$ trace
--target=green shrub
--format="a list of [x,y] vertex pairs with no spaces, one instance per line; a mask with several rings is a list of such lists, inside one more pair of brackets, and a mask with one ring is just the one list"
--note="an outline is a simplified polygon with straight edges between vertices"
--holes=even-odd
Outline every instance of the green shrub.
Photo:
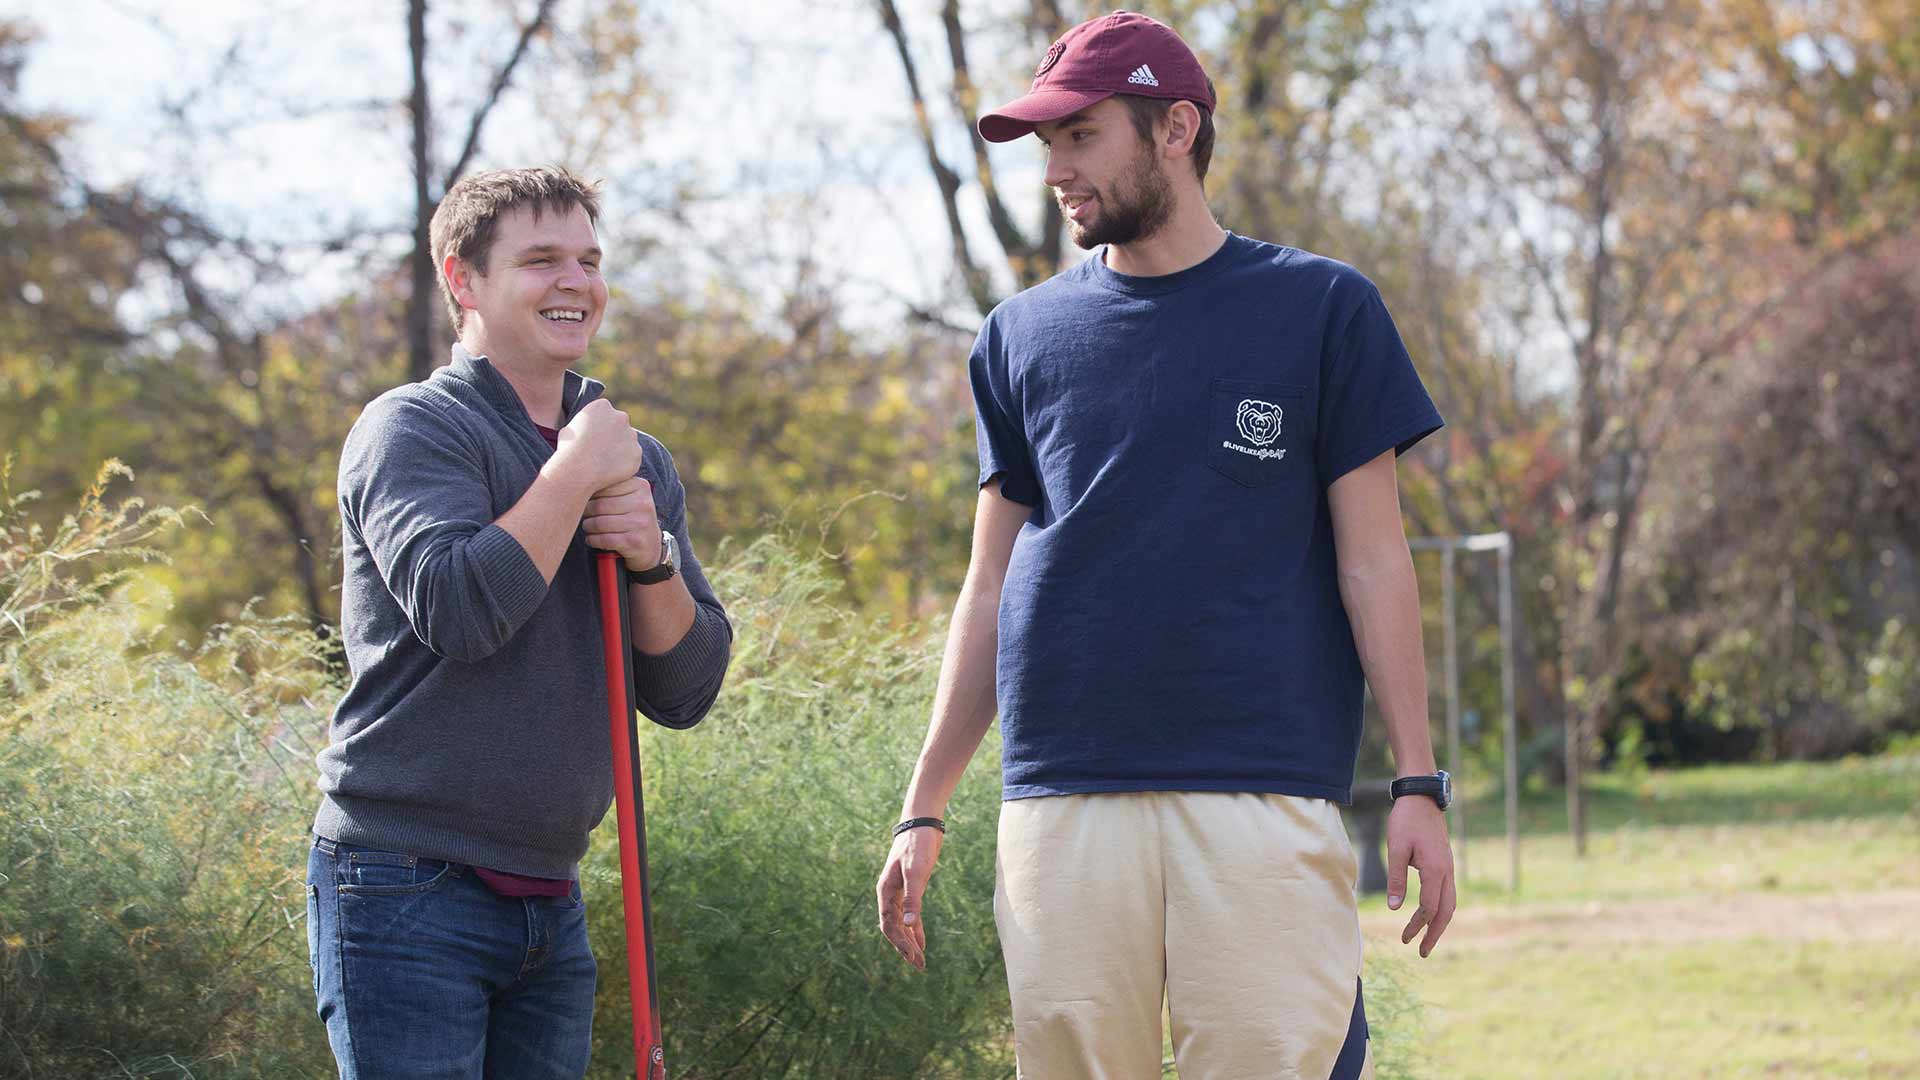
[[[312,1000],[304,937],[304,843],[315,800],[312,758],[339,690],[310,635],[291,625],[255,618],[213,630],[198,651],[154,639],[165,598],[143,595],[124,571],[151,554],[143,542],[178,516],[107,509],[97,488],[78,513],[49,535],[24,524],[25,498],[0,503],[0,664],[0,1040],[0,1075],[72,1077],[322,1077],[333,1070]],[[767,540],[731,555],[718,579],[741,631],[728,689],[714,718],[692,733],[655,732],[645,742],[660,980],[675,1077],[987,1076],[1007,1073],[1005,990],[990,922],[994,781],[987,756],[953,804],[957,835],[927,907],[934,970],[923,976],[901,964],[874,929],[872,884],[924,721],[937,657],[927,639],[889,634],[835,605],[824,565]],[[609,821],[583,870],[602,975],[594,1074],[631,1070],[618,875]]]
[[[951,829],[926,905],[929,965],[924,974],[907,967],[878,934],[873,891],[907,775],[923,735],[939,660],[936,635],[891,632],[836,604],[825,567],[773,539],[717,556],[715,585],[736,625],[734,657],[726,689],[708,721],[688,733],[653,729],[642,737],[659,980],[670,1068],[689,1080],[776,1077],[1010,1077],[1006,987],[992,924],[993,837],[997,818],[997,752],[989,743],[948,808]],[[593,1076],[631,1075],[631,1047],[613,827],[601,827],[583,874],[602,979]]]
[[291,860],[311,808],[310,745],[335,690],[316,661],[310,637],[296,628],[257,619],[211,631],[204,647],[191,653],[159,646],[142,627],[156,625],[163,601],[139,597],[122,572],[150,554],[141,543],[179,516],[103,505],[105,473],[78,511],[49,535],[22,523],[23,497],[0,502],[0,778],[0,1073],[28,1077],[288,1077],[324,1075],[326,1059],[306,973],[302,874]]

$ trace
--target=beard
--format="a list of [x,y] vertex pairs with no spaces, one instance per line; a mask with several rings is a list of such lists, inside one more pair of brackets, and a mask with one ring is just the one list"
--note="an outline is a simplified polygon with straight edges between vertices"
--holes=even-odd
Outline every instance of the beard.
[[1099,211],[1091,225],[1085,226],[1068,219],[1069,233],[1075,245],[1088,250],[1103,245],[1125,245],[1153,235],[1171,218],[1173,195],[1169,180],[1151,146],[1143,145],[1130,168],[1113,186],[1110,194],[1095,189],[1094,194],[1099,203]]

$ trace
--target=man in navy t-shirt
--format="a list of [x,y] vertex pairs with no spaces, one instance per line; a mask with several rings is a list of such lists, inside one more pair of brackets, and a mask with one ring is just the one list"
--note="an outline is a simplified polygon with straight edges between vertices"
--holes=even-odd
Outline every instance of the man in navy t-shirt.
[[911,964],[926,963],[920,903],[944,836],[939,817],[998,708],[1003,730],[1004,782],[995,900],[1023,1076],[1159,1077],[1163,1000],[1182,1076],[1346,1078],[1369,1074],[1353,859],[1337,809],[1350,799],[1366,683],[1374,689],[1405,791],[1389,818],[1390,907],[1399,907],[1410,863],[1421,872],[1420,904],[1402,936],[1428,954],[1455,910],[1444,776],[1433,769],[1415,575],[1399,515],[1394,458],[1442,425],[1375,287],[1357,271],[1328,259],[1223,232],[1207,208],[1202,186],[1212,146],[1213,87],[1190,50],[1168,26],[1120,11],[1070,29],[1044,56],[1030,93],[979,121],[981,135],[996,142],[1036,133],[1074,241],[1097,256],[999,305],[981,330],[970,360],[982,481],[969,571],[956,609],[930,727],[877,890],[883,932]]

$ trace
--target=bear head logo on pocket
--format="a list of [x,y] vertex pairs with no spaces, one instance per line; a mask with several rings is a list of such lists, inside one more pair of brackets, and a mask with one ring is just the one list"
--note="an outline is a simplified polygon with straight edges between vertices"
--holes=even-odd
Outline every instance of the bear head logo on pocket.
[[1247,398],[1239,403],[1236,413],[1236,425],[1240,434],[1255,446],[1264,447],[1274,442],[1281,433],[1282,411],[1280,407],[1268,402]]

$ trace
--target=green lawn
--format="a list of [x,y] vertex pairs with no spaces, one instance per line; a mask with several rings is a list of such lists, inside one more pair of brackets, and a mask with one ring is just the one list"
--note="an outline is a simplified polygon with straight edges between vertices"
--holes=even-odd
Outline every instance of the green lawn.
[[1882,944],[1810,944],[1779,946],[1760,936],[1737,941],[1596,949],[1544,944],[1493,954],[1470,949],[1437,952],[1421,971],[1429,1041],[1418,1076],[1440,1078],[1538,1078],[1610,1080],[1629,1077],[1920,1077],[1920,958],[1910,951],[1892,956]]
[[1564,832],[1564,798],[1557,792],[1531,792],[1523,799],[1521,884],[1509,895],[1498,792],[1476,792],[1462,914],[1433,957],[1422,962],[1393,935],[1401,919],[1373,897],[1361,905],[1370,940],[1369,967],[1387,973],[1424,1005],[1418,1017],[1380,1034],[1415,1043],[1398,1075],[1425,1078],[1805,1077],[1920,1078],[1920,756],[1806,765],[1721,767],[1593,778],[1588,855],[1577,859]]
[[1576,858],[1566,836],[1523,836],[1521,845],[1519,894],[1507,894],[1507,849],[1503,838],[1471,839],[1467,845],[1467,873],[1462,894],[1477,903],[1551,903],[1711,894],[1740,891],[1826,892],[1920,886],[1920,815],[1792,822],[1763,821],[1745,825],[1629,825],[1590,834],[1586,859]]
[[1590,779],[1588,856],[1576,859],[1567,833],[1564,795],[1558,791],[1527,791],[1520,802],[1520,893],[1507,896],[1508,859],[1503,808],[1497,791],[1477,791],[1469,805],[1465,887],[1478,903],[1562,902],[1744,890],[1827,891],[1920,886],[1920,755],[1814,764],[1744,765],[1597,777]]
[[[1682,770],[1650,770],[1588,777],[1587,785],[1589,826],[1599,832],[1630,825],[1688,824],[1694,825],[1813,820],[1911,815],[1920,803],[1920,754],[1871,758],[1853,757],[1834,762],[1714,766]],[[1565,795],[1559,788],[1525,791],[1520,802],[1523,833],[1565,833]],[[1467,785],[1476,831],[1504,829],[1498,779]]]

